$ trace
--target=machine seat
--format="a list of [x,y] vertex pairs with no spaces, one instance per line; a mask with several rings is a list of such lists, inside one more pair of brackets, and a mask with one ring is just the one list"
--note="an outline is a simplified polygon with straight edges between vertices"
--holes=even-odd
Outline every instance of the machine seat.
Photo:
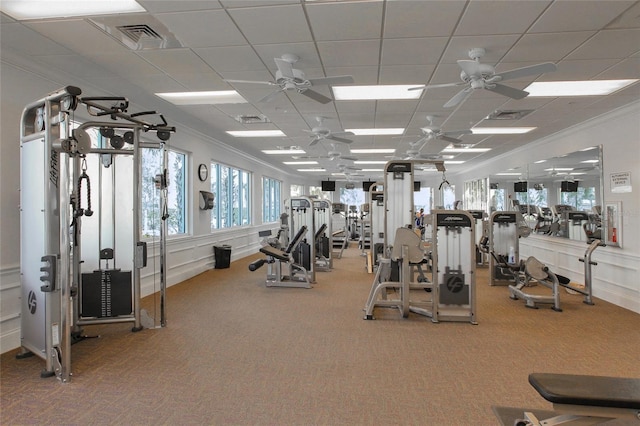
[[640,409],[640,379],[634,378],[624,378],[601,376],[541,373],[531,373],[529,377],[529,383],[547,400],[556,404],[602,407],[625,409]]

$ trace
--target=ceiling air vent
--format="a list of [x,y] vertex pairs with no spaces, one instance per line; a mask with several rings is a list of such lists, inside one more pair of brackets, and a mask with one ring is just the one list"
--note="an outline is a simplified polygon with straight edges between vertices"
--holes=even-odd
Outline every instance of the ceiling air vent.
[[496,110],[489,114],[484,120],[518,120],[534,111],[530,109],[528,110]]
[[117,26],[116,28],[135,43],[141,43],[146,38],[151,39],[162,40],[163,38],[154,30],[149,26],[145,24],[139,24],[137,25],[131,25]]
[[132,50],[159,49],[177,48],[183,47],[179,40],[159,21],[150,15],[144,14],[132,14],[130,15],[107,16],[91,18],[89,21],[108,34]]
[[238,115],[234,117],[236,121],[243,124],[264,123],[271,123],[271,120],[269,118],[262,114],[258,115]]

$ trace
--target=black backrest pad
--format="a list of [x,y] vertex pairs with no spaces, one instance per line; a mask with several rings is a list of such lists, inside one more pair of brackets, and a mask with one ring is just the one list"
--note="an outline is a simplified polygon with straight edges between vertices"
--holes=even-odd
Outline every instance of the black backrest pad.
[[298,231],[294,237],[290,242],[285,251],[287,253],[291,253],[291,252],[302,239],[306,233],[307,232],[307,228],[306,226],[302,226]]

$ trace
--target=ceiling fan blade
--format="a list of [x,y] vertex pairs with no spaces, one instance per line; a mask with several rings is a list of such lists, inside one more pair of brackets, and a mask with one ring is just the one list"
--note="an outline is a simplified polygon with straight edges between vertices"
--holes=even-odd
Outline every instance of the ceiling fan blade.
[[458,60],[457,62],[460,67],[468,76],[479,74],[480,68],[480,63],[474,60]]
[[310,98],[320,103],[325,104],[329,103],[333,100],[317,92],[310,89],[306,89],[299,93]]
[[550,72],[556,71],[557,67],[554,63],[548,62],[535,65],[511,70],[500,73],[494,74],[501,79],[497,81],[502,81],[521,77],[540,74]]
[[486,89],[511,98],[514,99],[522,99],[530,93],[525,91],[508,86],[497,83],[490,84],[485,87]]
[[346,156],[342,155],[341,157],[340,155],[340,158],[345,160],[354,161],[358,160],[358,158],[353,156]]
[[259,100],[258,99],[258,103],[267,102],[271,101],[272,100],[279,94],[284,90],[280,89],[267,95]]
[[467,87],[459,92],[455,95],[446,103],[445,103],[443,107],[448,108],[453,107],[461,103],[466,100],[467,97],[470,96],[473,91],[473,89],[469,87]]
[[452,143],[461,143],[462,141],[463,140],[459,139],[449,136],[442,134],[441,134],[436,138]]
[[343,76],[333,76],[324,78],[320,78],[308,79],[312,86],[323,85],[333,85],[346,84],[350,84],[354,83],[353,77],[349,75],[345,75]]
[[276,83],[268,81],[256,81],[238,80],[230,79],[226,79],[223,81],[230,83],[240,83],[257,84],[272,85],[277,85]]
[[328,136],[325,138],[340,142],[348,144],[352,143],[353,141],[348,139],[339,137],[334,134],[332,134]]
[[[422,87],[428,89],[437,88],[452,87],[465,85],[468,83],[462,82],[456,82],[454,83],[450,83],[438,84],[422,86]],[[415,89],[414,90],[417,88],[411,88],[409,90]]]
[[447,147],[451,142],[439,139],[433,139],[424,146],[420,153],[422,155],[435,155],[440,154],[441,151]]
[[283,77],[294,79],[295,77],[293,70],[293,67],[291,63],[280,58],[274,58],[274,60],[276,64],[278,69]]
[[311,142],[310,142],[309,146],[312,146],[318,143],[322,138],[315,136],[317,137],[312,138]]
[[473,133],[471,129],[466,129],[462,130],[454,130],[450,131],[442,132],[443,135],[450,136],[457,136],[468,135]]

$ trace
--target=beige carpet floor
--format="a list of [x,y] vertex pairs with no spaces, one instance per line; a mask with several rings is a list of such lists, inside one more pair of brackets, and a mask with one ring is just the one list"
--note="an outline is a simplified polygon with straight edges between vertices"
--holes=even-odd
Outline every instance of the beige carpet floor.
[[[432,323],[429,318],[413,314],[403,319],[395,309],[376,309],[376,321],[363,321],[363,308],[374,277],[365,270],[365,261],[356,247],[347,249],[330,272],[318,272],[314,289],[265,288],[265,268],[250,273],[246,266],[259,255],[232,262],[230,269],[210,270],[167,290],[167,327],[132,333],[128,324],[86,327],[87,334],[99,334],[101,338],[85,340],[72,347],[72,381],[63,385],[54,378],[43,379],[38,376],[45,363],[39,358],[16,360],[17,350],[2,354],[0,373],[0,424],[6,425],[375,425],[498,425],[492,405],[551,409],[526,381],[530,372],[549,372],[640,377],[640,315],[597,299],[594,306],[583,305],[581,297],[562,292],[563,312],[526,309],[523,302],[510,300],[506,287],[489,287],[486,268],[477,269],[477,324],[447,322]],[[147,297],[143,303],[153,315],[154,297]]]

